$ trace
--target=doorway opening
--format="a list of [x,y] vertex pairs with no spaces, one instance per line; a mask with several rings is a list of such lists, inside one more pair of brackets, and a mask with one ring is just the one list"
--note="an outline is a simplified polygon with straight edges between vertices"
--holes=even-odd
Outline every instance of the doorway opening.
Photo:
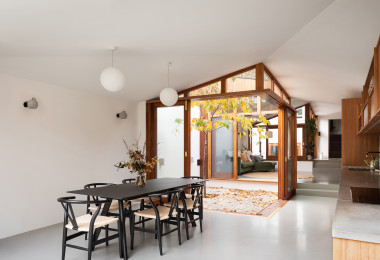
[[341,158],[342,151],[341,134],[341,119],[335,119],[333,120],[329,120],[329,158]]

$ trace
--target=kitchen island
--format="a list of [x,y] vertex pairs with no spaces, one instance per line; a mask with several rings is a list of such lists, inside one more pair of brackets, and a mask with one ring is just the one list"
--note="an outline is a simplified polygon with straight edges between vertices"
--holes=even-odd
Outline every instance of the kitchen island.
[[334,260],[341,260],[350,259],[365,260],[380,259],[380,205],[361,203],[356,203],[352,202],[351,197],[350,187],[380,188],[380,173],[367,171],[353,171],[346,167],[342,167],[342,172],[335,215],[332,228]]

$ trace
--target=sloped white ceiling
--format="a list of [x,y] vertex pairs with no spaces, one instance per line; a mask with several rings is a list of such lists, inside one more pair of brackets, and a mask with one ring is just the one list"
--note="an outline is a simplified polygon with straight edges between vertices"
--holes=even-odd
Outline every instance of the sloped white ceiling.
[[[371,63],[374,48],[377,43],[380,32],[380,1],[376,0],[361,1],[349,0],[336,0],[279,48],[264,61],[284,86],[290,95],[294,98],[311,101],[316,114],[325,115],[329,111],[334,114],[343,98],[359,97]],[[338,104],[338,106],[330,106],[326,103]]]
[[[116,95],[129,100],[144,100],[158,96],[160,90],[167,86],[167,62],[172,61],[172,87],[181,90],[225,74],[262,61],[282,45],[330,4],[333,0],[265,0],[206,0],[179,1],[175,0],[149,0],[145,1],[125,0],[68,0],[62,1],[40,0],[28,0],[8,1],[2,0],[0,11],[0,73],[8,74],[72,88],[95,92],[105,95]],[[110,54],[107,48],[115,45],[120,47],[115,54],[115,65],[125,73],[127,80],[125,89],[115,94],[109,93],[102,88],[99,82],[99,75],[102,69],[110,65]]]
[[[167,62],[172,60],[171,85],[178,91],[259,62],[265,62],[292,97],[313,102],[339,103],[341,98],[354,96],[359,93],[369,68],[373,48],[377,41],[380,25],[380,1],[374,0],[359,1],[355,0],[245,0],[211,0],[205,1],[151,0],[143,1],[121,0],[72,0],[60,1],[38,0],[31,1],[27,0],[10,1],[0,0],[0,73],[36,80],[65,87],[89,91],[103,95],[114,95],[127,100],[140,101],[156,97],[167,84]],[[99,82],[99,75],[102,69],[110,65],[109,46],[120,46],[115,55],[115,65],[125,73],[127,80],[126,87],[118,93],[109,93],[102,88]]]

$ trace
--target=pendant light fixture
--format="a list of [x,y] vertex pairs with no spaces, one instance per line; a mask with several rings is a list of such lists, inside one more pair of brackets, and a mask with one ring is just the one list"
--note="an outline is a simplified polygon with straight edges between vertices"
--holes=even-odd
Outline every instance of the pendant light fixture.
[[168,87],[161,90],[160,95],[160,101],[166,106],[172,106],[177,102],[178,98],[178,93],[172,88],[170,88],[170,67],[172,63],[170,61],[168,64]]
[[112,66],[104,69],[101,73],[100,76],[100,81],[102,86],[107,90],[111,92],[116,92],[120,90],[124,87],[125,78],[123,73],[118,69],[114,67],[113,60],[114,51],[115,51],[119,48],[117,47],[111,47],[110,49],[112,53]]

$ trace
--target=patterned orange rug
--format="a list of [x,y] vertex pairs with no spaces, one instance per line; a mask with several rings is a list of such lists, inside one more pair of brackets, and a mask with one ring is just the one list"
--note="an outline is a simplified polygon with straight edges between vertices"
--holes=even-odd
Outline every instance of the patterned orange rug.
[[204,199],[204,206],[205,210],[215,211],[238,214],[261,216],[270,217],[280,209],[287,202],[278,199],[278,193],[276,192],[260,190],[250,190],[234,189],[214,187],[207,187],[206,190],[207,193]]

